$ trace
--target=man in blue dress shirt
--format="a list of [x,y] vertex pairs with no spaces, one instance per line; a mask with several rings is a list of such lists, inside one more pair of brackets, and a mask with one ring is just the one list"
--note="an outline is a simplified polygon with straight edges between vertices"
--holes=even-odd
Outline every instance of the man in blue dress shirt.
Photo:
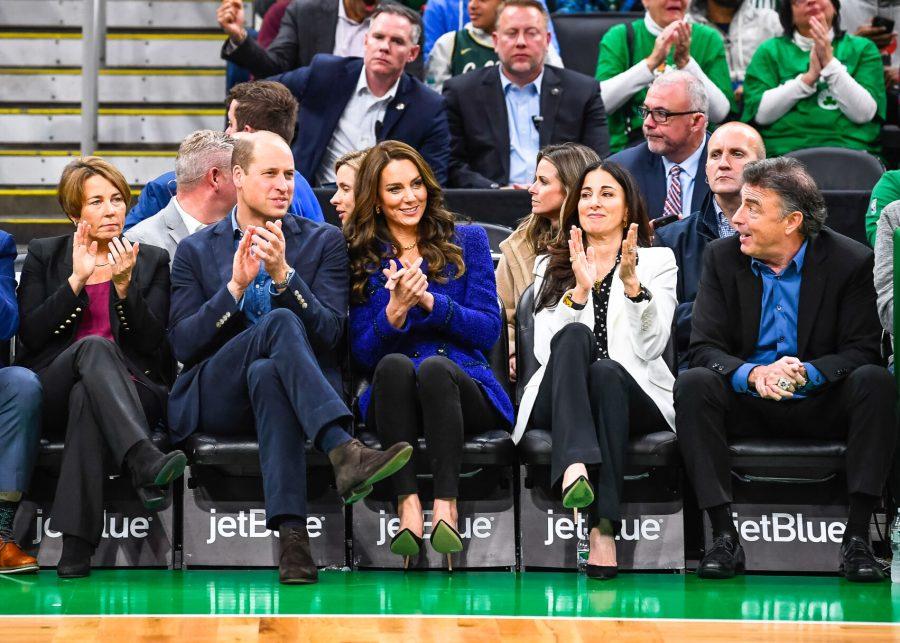
[[738,235],[708,244],[699,289],[693,310],[690,368],[678,377],[674,393],[678,437],[687,470],[697,494],[699,507],[706,511],[712,526],[713,542],[697,569],[702,578],[727,578],[744,570],[745,555],[732,520],[729,438],[739,436],[845,441],[849,514],[841,548],[841,572],[849,581],[881,581],[884,576],[867,540],[871,516],[884,487],[896,442],[896,391],[892,377],[880,363],[880,327],[875,304],[872,250],[823,226],[826,211],[822,195],[801,164],[793,158],[777,158],[750,163],[744,168],[741,206],[731,219]]

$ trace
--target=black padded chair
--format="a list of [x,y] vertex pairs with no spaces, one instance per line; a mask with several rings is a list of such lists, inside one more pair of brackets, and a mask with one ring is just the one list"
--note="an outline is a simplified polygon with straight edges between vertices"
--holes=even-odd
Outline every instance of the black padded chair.
[[560,49],[561,57],[566,68],[594,77],[596,70],[600,42],[605,33],[612,27],[618,24],[638,20],[643,16],[643,12],[600,12],[596,13],[577,13],[553,14],[552,19]]
[[835,147],[819,147],[799,150],[787,153],[786,156],[795,158],[803,163],[821,190],[871,190],[886,170],[878,158],[864,151]]
[[501,255],[500,244],[513,233],[513,229],[505,225],[490,223],[479,221],[474,221],[475,224],[483,228],[487,234],[490,247],[492,259],[496,268]]

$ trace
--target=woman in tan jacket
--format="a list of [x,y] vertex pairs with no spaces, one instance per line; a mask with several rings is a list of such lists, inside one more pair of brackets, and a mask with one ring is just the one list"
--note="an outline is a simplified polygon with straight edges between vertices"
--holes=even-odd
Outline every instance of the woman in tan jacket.
[[559,217],[568,196],[574,190],[585,167],[600,160],[598,156],[592,149],[578,143],[564,143],[545,147],[538,154],[534,181],[528,190],[532,197],[532,210],[511,235],[500,244],[502,255],[496,270],[497,290],[506,312],[510,351],[509,375],[511,381],[516,382],[515,341],[516,306],[521,295],[534,280],[533,270],[536,256],[545,253],[547,245],[554,239],[557,233]]

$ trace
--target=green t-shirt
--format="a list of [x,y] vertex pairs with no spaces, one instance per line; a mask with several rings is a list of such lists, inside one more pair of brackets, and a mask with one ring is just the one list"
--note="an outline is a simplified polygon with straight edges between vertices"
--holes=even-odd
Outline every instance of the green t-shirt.
[[[789,112],[771,124],[757,127],[764,140],[769,156],[781,155],[794,150],[815,147],[832,146],[863,150],[876,154],[880,151],[879,136],[886,109],[886,93],[881,58],[877,47],[867,38],[845,35],[833,42],[834,56],[845,65],[851,76],[874,97],[877,104],[876,117],[869,123],[855,124],[841,112],[824,79],[818,80],[816,93],[797,102]],[[744,85],[744,112],[741,119],[749,123],[755,119],[763,93],[784,83],[807,71],[809,62],[809,52],[804,52],[789,37],[775,37],[761,44],[748,67]]]
[[457,76],[482,67],[492,66],[497,63],[498,57],[493,47],[486,47],[474,39],[466,28],[456,32],[450,63],[450,71],[452,76]]
[[[651,54],[657,38],[649,32],[643,19],[633,22],[634,36],[632,56],[629,61],[626,29],[626,25],[620,24],[611,28],[601,40],[595,77],[599,81],[605,81],[625,71]],[[727,97],[735,110],[731,79],[722,38],[714,29],[704,25],[692,24],[691,55],[711,80]],[[613,154],[627,146],[626,118],[630,118],[632,129],[640,130],[643,122],[636,110],[642,104],[646,93],[645,89],[635,94],[631,99],[614,112],[606,114],[610,137],[610,147]],[[668,65],[674,67],[674,46],[667,59]]]
[[884,173],[872,191],[871,198],[865,219],[866,236],[870,245],[874,247],[876,238],[877,225],[883,209],[892,202],[900,199],[900,170],[892,170]]

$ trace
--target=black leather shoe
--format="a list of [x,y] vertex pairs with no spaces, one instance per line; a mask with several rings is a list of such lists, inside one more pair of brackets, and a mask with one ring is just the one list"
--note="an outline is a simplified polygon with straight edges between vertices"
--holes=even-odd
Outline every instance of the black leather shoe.
[[57,567],[57,574],[59,578],[76,578],[89,576],[91,569],[91,558],[94,548],[89,542],[76,536],[63,534],[63,545],[61,557]]
[[841,545],[841,555],[840,572],[850,582],[881,582],[885,577],[880,564],[876,560],[870,545],[863,539],[858,536],[848,536]]
[[407,442],[400,442],[383,451],[366,448],[357,438],[329,451],[328,456],[334,470],[337,489],[345,504],[350,505],[368,495],[372,490],[372,485],[400,470],[408,461],[412,454],[412,448]]
[[284,584],[307,584],[316,583],[318,579],[317,569],[311,555],[308,534],[305,526],[300,528],[283,527],[278,531],[281,543],[281,553],[279,561],[279,570],[280,582]]
[[182,451],[177,450],[164,454],[149,440],[145,438],[130,448],[125,458],[126,463],[132,475],[132,482],[135,488],[151,486],[164,486],[182,475],[186,464],[186,457]]
[[745,571],[745,554],[738,537],[731,534],[724,534],[714,538],[712,546],[706,553],[699,565],[697,571],[697,577],[711,579],[727,579]]
[[597,580],[609,580],[613,579],[617,576],[618,570],[617,565],[611,566],[606,566],[587,564],[586,567],[586,574],[587,578]]

